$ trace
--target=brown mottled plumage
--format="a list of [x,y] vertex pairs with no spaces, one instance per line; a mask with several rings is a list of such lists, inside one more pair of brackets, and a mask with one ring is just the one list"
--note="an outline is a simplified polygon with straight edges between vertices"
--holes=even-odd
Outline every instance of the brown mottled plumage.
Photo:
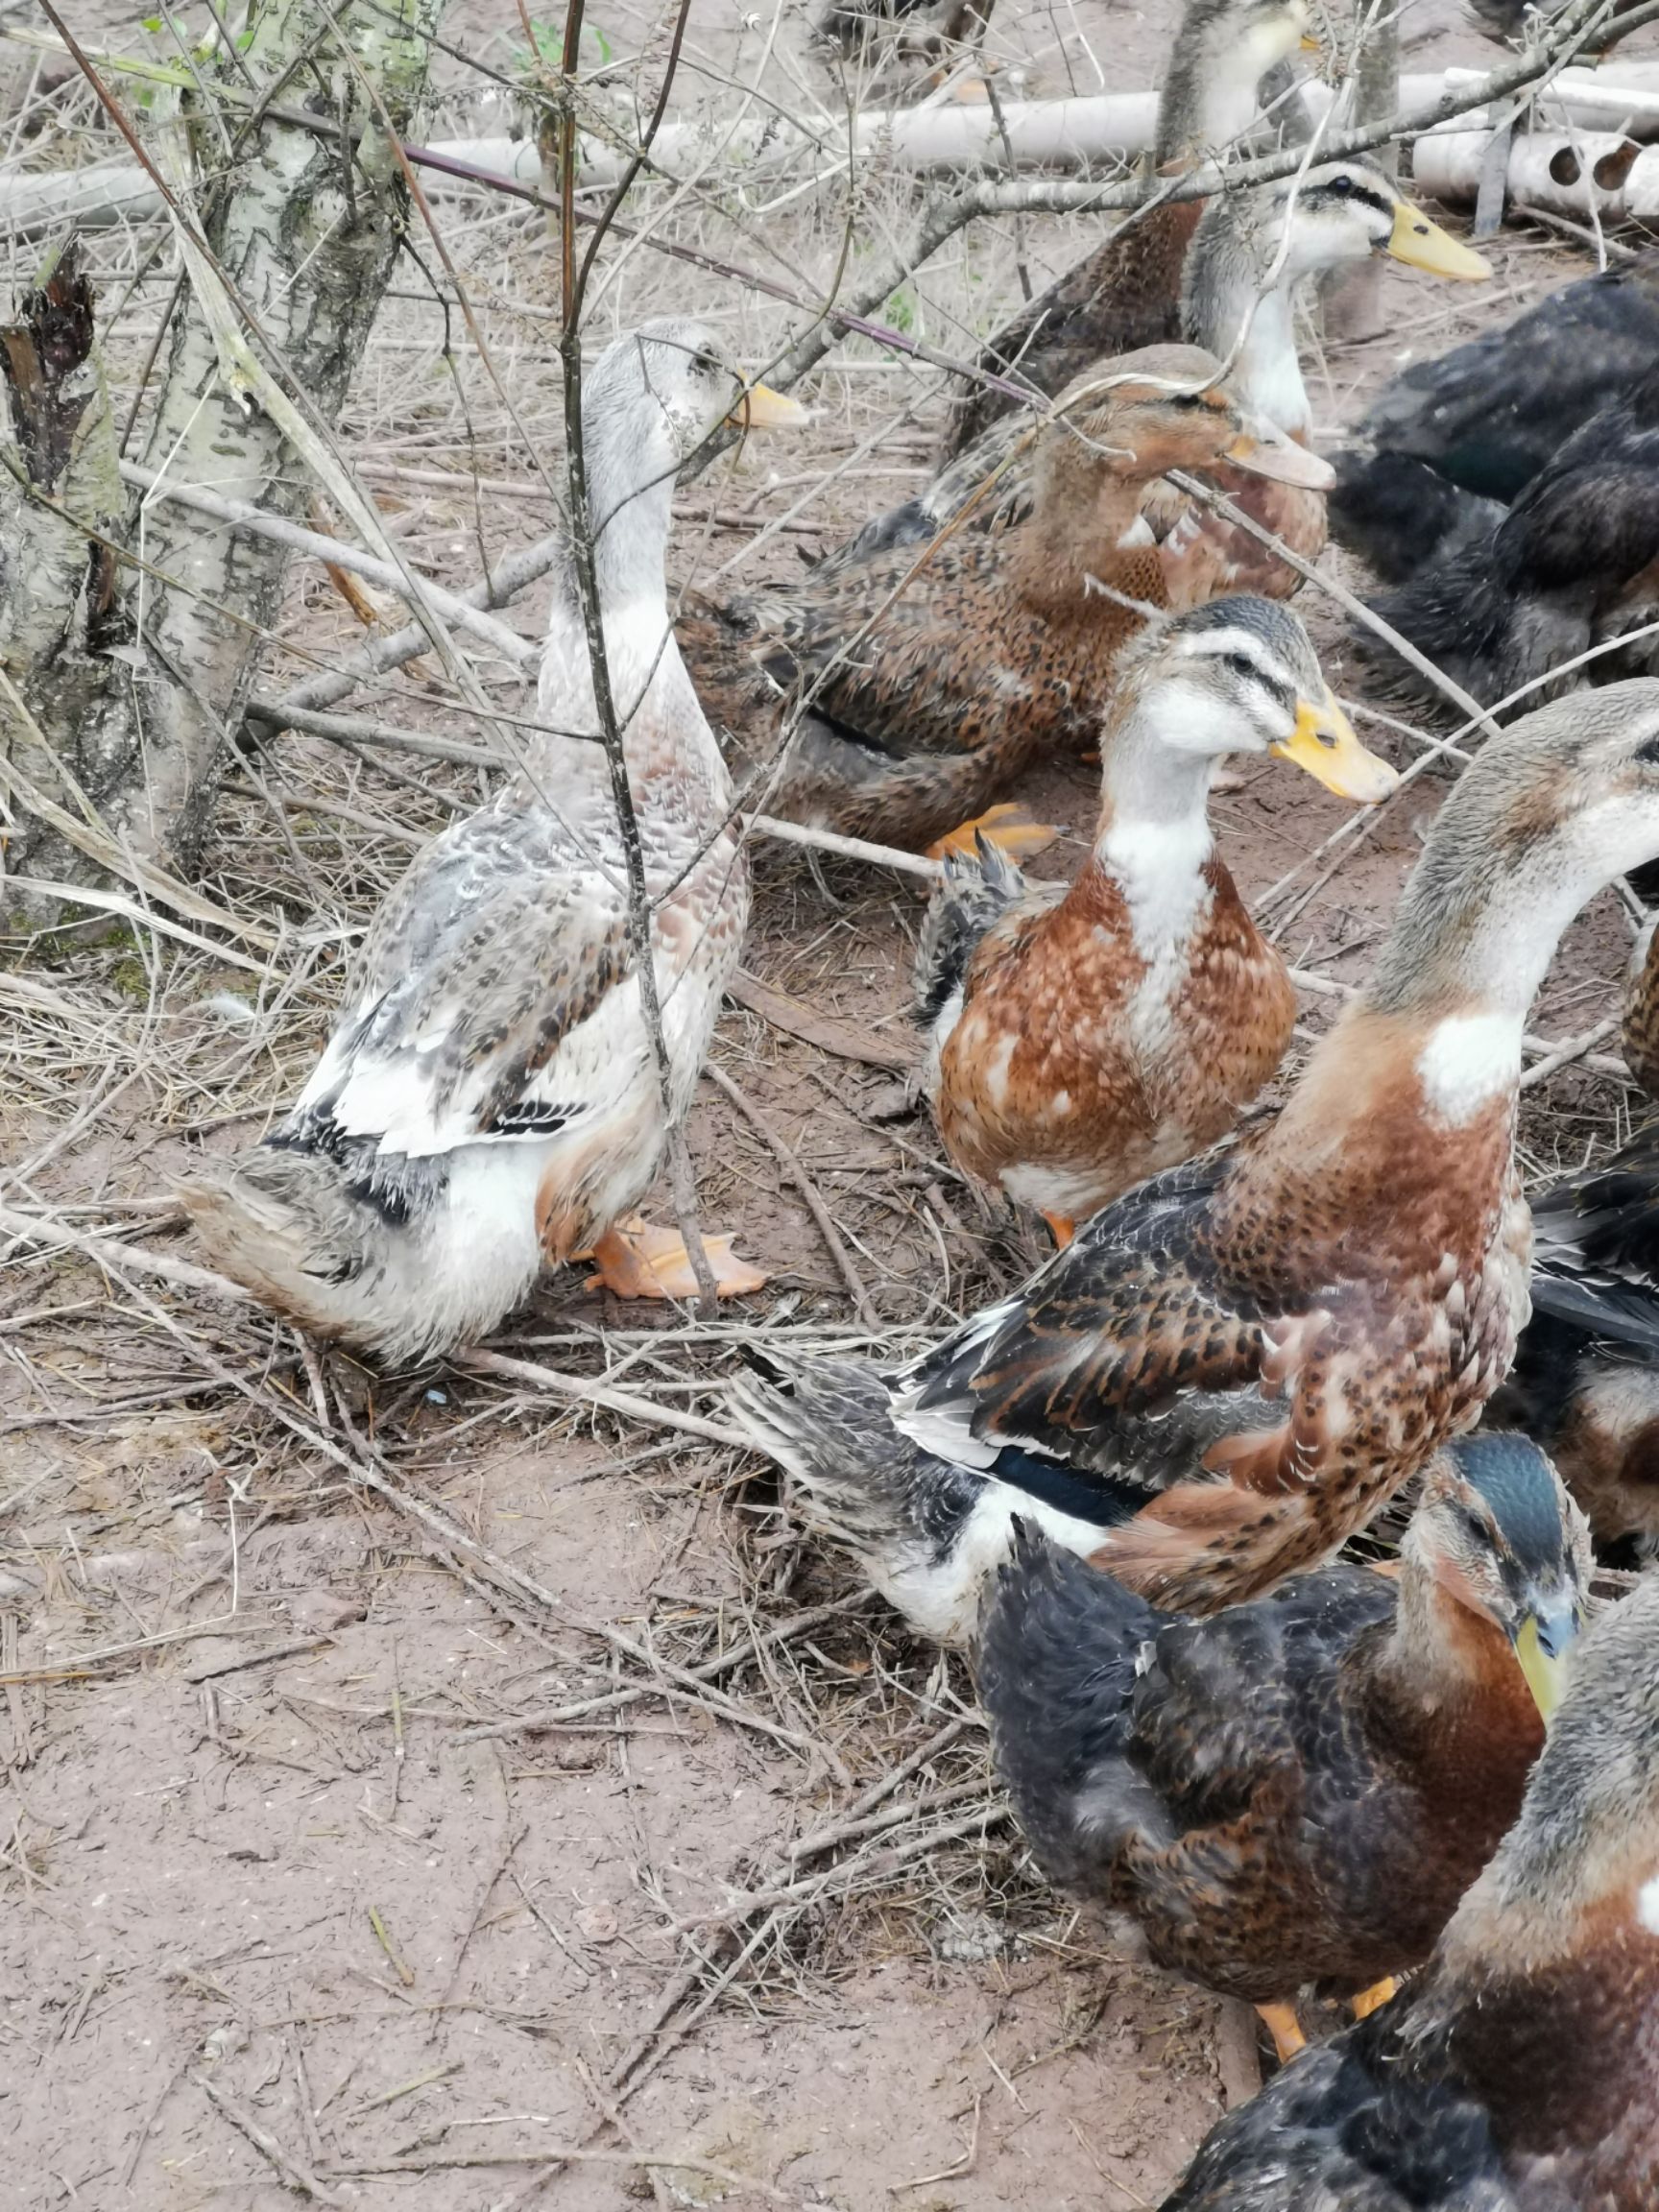
[[1232,598],[1151,627],[1124,654],[1101,742],[1103,804],[1093,851],[1077,879],[1057,902],[1052,886],[1030,887],[997,854],[951,858],[925,924],[918,962],[918,993],[932,1027],[929,1092],[946,1147],[968,1173],[1044,1212],[1061,1236],[1123,1190],[1214,1143],[1275,1070],[1292,1031],[1296,1002],[1284,961],[1255,928],[1211,839],[1205,809],[1213,764],[1229,752],[1282,753],[1348,797],[1377,801],[1394,784],[1393,771],[1362,751],[1328,689],[1303,628],[1290,612],[1259,599]]
[[[691,593],[676,627],[682,652],[730,759],[761,809],[897,844],[925,845],[982,809],[1025,760],[1046,749],[1094,741],[1120,647],[1165,596],[1157,552],[1136,512],[1142,485],[1167,469],[1254,453],[1261,468],[1319,469],[1274,432],[1260,441],[1198,349],[1152,348],[1103,367],[1104,389],[1040,432],[1034,513],[997,536],[962,532],[930,546],[878,550],[865,562],[716,602]],[[780,732],[796,701],[805,709],[780,761]]]
[[1259,2096],[1217,2125],[1162,2212],[1651,2212],[1659,2197],[1659,1578],[1650,1575],[1597,1623],[1575,1654],[1567,1694],[1528,1780],[1520,1816],[1450,1921],[1423,1976],[1356,2029],[1295,2058]]
[[1645,928],[1632,960],[1622,1021],[1621,1045],[1625,1063],[1634,1080],[1652,1097],[1659,1100],[1659,926],[1651,919]]
[[899,1378],[894,1419],[919,1444],[998,1472],[1003,1444],[1053,1454],[1085,1484],[1090,1474],[1161,1493],[1099,1547],[1100,1562],[1145,1595],[1204,1611],[1257,1591],[1334,1551],[1450,1436],[1471,1426],[1505,1372],[1528,1307],[1529,1218],[1513,1165],[1513,1124],[1524,1016],[1565,924],[1599,885],[1647,853],[1659,829],[1659,683],[1611,685],[1595,707],[1565,702],[1533,714],[1469,769],[1435,822],[1372,980],[1321,1043],[1278,1120],[1222,1158],[1161,1178],[1103,1212],[1016,1297],[968,1324]]
[[1051,1879],[1126,1916],[1157,1963],[1262,2007],[1290,2005],[1306,1984],[1350,1996],[1420,1963],[1515,1816],[1559,1688],[1560,1662],[1588,1603],[1589,1532],[1543,1454],[1526,1438],[1479,1436],[1445,1447],[1431,1463],[1402,1544],[1398,1578],[1341,1564],[1290,1579],[1271,1595],[1192,1623],[1159,1611],[1075,1555],[1028,1532],[989,1585],[975,1641],[975,1676],[998,1770],[1038,1863]]
[[[1180,336],[1228,363],[1228,386],[1253,412],[1306,445],[1311,443],[1313,417],[1296,349],[1297,301],[1315,280],[1380,253],[1445,277],[1474,279],[1490,274],[1485,262],[1406,202],[1393,181],[1368,162],[1348,157],[1252,188],[1220,191],[1206,204],[1186,255],[1179,304]],[[939,470],[925,492],[867,522],[849,543],[825,557],[828,570],[863,558],[876,546],[924,541],[959,517],[968,529],[1004,527],[1029,511],[1029,453],[1017,450],[1022,418],[1003,415]],[[1159,542],[1169,603],[1183,610],[1233,589],[1286,598],[1299,589],[1302,576],[1240,525],[1215,513],[1166,479],[1148,486],[1141,512]],[[1221,469],[1197,472],[1306,562],[1315,561],[1325,542],[1324,494]]]
[[[1016,376],[1036,392],[1052,396],[1104,356],[1178,338],[1181,270],[1203,206],[1199,199],[1160,201],[1122,219],[1101,246],[1026,305],[985,344],[978,365],[992,374]],[[1188,0],[1172,47],[1159,108],[1152,163],[1159,177],[1181,177],[1202,152],[1227,148],[1248,131],[1256,116],[1259,80],[1298,49],[1310,21],[1305,0]],[[1004,393],[975,384],[965,392],[952,416],[944,449],[958,453],[1015,403]]]
[[1373,976],[1322,1041],[1279,1118],[1224,1150],[1150,1179],[1101,1211],[1026,1284],[892,1377],[839,1372],[824,1391],[810,1367],[750,1414],[827,1524],[851,1529],[877,1580],[918,1621],[960,1635],[974,1591],[1022,1513],[1158,1602],[1213,1612],[1327,1557],[1449,1438],[1471,1427],[1505,1371],[1527,1308],[1531,1224],[1514,1169],[1514,1121],[1526,1014],[1563,930],[1599,886],[1659,850],[1659,681],[1637,680],[1544,708],[1482,748],[1434,822]]

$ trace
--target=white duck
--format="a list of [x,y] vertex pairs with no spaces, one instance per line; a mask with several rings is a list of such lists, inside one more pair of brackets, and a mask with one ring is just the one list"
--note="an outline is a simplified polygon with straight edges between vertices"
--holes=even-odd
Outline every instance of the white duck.
[[[648,1262],[619,1227],[653,1183],[671,1124],[685,1115],[749,917],[748,863],[732,827],[732,784],[675,643],[663,571],[677,469],[724,420],[781,426],[806,412],[758,385],[745,388],[704,326],[658,319],[610,345],[586,377],[582,421],[606,652],[653,906],[654,971],[669,1065],[667,1115],[627,932],[626,861],[599,724],[572,555],[555,572],[535,757],[494,801],[424,846],[374,921],[322,1059],[293,1110],[258,1147],[205,1173],[182,1193],[215,1262],[306,1329],[400,1362],[486,1333],[531,1289],[545,1258],[560,1263],[591,1251],[605,1282],[628,1294],[663,1294],[683,1247]],[[722,1286],[753,1288],[759,1278],[733,1265]]]

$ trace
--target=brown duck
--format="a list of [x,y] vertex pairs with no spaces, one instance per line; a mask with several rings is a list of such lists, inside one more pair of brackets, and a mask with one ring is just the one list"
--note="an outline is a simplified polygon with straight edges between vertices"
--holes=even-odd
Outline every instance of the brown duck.
[[950,856],[923,927],[916,983],[929,1036],[927,1089],[945,1145],[967,1174],[1043,1213],[1058,1240],[1123,1190],[1214,1143],[1277,1069],[1290,1037],[1297,1003],[1284,960],[1253,925],[1208,829],[1211,772],[1227,754],[1280,755],[1347,799],[1377,801],[1395,785],[1395,771],[1363,749],[1329,690],[1302,624],[1288,609],[1260,598],[1233,597],[1150,626],[1123,651],[1102,737],[1102,808],[1089,860],[1069,889],[1030,884],[995,851]]
[[1344,1563],[1290,1579],[1270,1596],[1195,1623],[1159,1611],[1080,1559],[1028,1530],[990,1587],[976,1638],[975,1674],[997,1767],[1035,1858],[1048,1878],[1126,1916],[1155,1962],[1262,2008],[1284,2057],[1302,2043],[1293,2002],[1306,1984],[1368,2005],[1392,1993],[1392,1977],[1423,1962],[1462,1895],[1513,1822],[1559,1691],[1560,1663],[1587,1607],[1589,1531],[1544,1455],[1525,1437],[1485,1435],[1458,1440],[1431,1461],[1401,1547],[1398,1578]]
[[925,846],[979,812],[1034,754],[1094,743],[1119,649],[1166,597],[1157,549],[1138,513],[1143,485],[1171,468],[1211,466],[1222,459],[1300,484],[1324,485],[1331,471],[1269,426],[1255,424],[1215,378],[1216,363],[1197,349],[1163,346],[1105,365],[1040,432],[1032,512],[1022,524],[992,536],[961,531],[927,546],[880,551],[859,565],[716,601],[691,593],[676,627],[682,653],[751,805],[893,845]]
[[980,1583],[1021,1514],[1156,1602],[1203,1613],[1252,1596],[1328,1557],[1451,1437],[1472,1428],[1506,1370],[1529,1306],[1530,1220],[1514,1167],[1514,1125],[1526,1014],[1564,927],[1599,886],[1659,849],[1659,681],[1637,680],[1545,708],[1488,743],[1447,800],[1406,891],[1374,974],[1313,1051],[1282,1114],[1232,1146],[1146,1181],[1098,1213],[1019,1291],[978,1314],[896,1375],[842,1364],[802,1367],[781,1391],[747,1391],[755,1431],[794,1478],[811,1515],[858,1549],[877,1583],[926,1631],[962,1636]]
[[1520,1816],[1446,1927],[1422,1980],[1338,2039],[1304,2053],[1213,2131],[1162,2212],[1652,2212],[1659,2196],[1659,1579],[1651,1575],[1599,1622],[1575,1653],[1568,1691],[1528,1781]]
[[[1379,254],[1448,279],[1479,280],[1490,276],[1489,264],[1407,202],[1391,180],[1370,163],[1351,158],[1315,166],[1289,179],[1217,194],[1204,204],[1179,279],[1179,336],[1228,362],[1228,386],[1246,406],[1304,445],[1311,442],[1314,419],[1295,343],[1298,299],[1317,279]],[[922,493],[868,522],[848,546],[826,557],[831,565],[863,557],[878,544],[926,541],[971,506],[967,526],[998,526],[1029,510],[1029,442],[1017,453],[1024,428],[1019,412],[1001,415],[944,467]],[[1299,589],[1302,576],[1242,529],[1164,482],[1150,486],[1142,510],[1158,540],[1171,606],[1195,606],[1227,590],[1258,590],[1281,598]],[[1316,560],[1327,537],[1324,495],[1225,470],[1211,479],[1261,525],[1307,561]],[[994,476],[994,494],[984,497],[981,487]]]

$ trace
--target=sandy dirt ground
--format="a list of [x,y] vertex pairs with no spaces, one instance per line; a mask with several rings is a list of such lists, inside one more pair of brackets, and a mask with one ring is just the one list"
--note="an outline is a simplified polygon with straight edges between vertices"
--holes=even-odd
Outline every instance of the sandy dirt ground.
[[[288,933],[261,977],[145,931],[113,946],[68,929],[0,965],[6,1203],[46,1209],[100,1249],[0,1250],[0,2206],[260,2212],[307,2201],[381,2212],[790,2204],[869,2212],[1154,2207],[1214,2119],[1259,2079],[1251,2016],[1144,1968],[1035,1876],[991,1781],[966,1671],[917,1644],[781,1511],[770,1472],[731,1438],[719,1381],[744,1340],[902,1350],[1018,1279],[1039,1247],[952,1173],[914,1095],[905,982],[920,904],[903,878],[761,853],[746,1002],[727,1009],[714,1051],[750,1116],[704,1085],[691,1131],[704,1220],[733,1229],[771,1280],[742,1312],[708,1326],[551,1282],[476,1362],[388,1378],[335,1358],[314,1379],[285,1330],[121,1257],[123,1243],[190,1262],[167,1184],[200,1150],[248,1142],[298,1086],[325,1031],[346,952],[414,845],[480,791],[469,770],[295,739],[231,775],[205,864],[212,896]],[[444,216],[519,421],[415,276],[399,276],[343,430],[406,547],[451,582],[549,527],[537,463],[558,447],[553,269],[538,219],[479,201]],[[921,479],[940,415],[940,378],[854,345],[810,379],[818,425],[800,448],[753,450],[685,492],[676,575],[782,573]],[[1347,811],[1288,770],[1262,766],[1214,809],[1226,857],[1297,965],[1344,985],[1364,977],[1445,779],[1436,768],[1329,850]],[[1517,228],[1497,242],[1493,286],[1452,294],[1390,267],[1382,338],[1325,349],[1314,391],[1327,444],[1410,349],[1441,349],[1591,266],[1572,242]],[[1001,3],[991,46],[1037,92],[1156,82],[1171,9]],[[1094,226],[1049,220],[961,237],[888,310],[944,345],[1007,311],[1022,253],[1038,278],[1087,250]],[[803,15],[699,0],[686,97],[734,103],[750,80],[782,102],[828,84]],[[850,204],[833,191],[757,213],[726,185],[662,217],[731,258],[786,264],[808,290],[835,266]],[[611,252],[594,331],[696,305],[752,360],[777,350],[790,312],[646,252]],[[1594,1055],[1529,1090],[1523,1135],[1539,1176],[1618,1139],[1632,1095]],[[1611,1014],[1629,932],[1609,898],[1573,930],[1533,1020],[1545,1039],[1576,1038]],[[114,379],[124,395],[166,293],[138,239],[103,241]],[[351,616],[314,570],[292,580],[271,687],[352,641]],[[1074,869],[1094,815],[1094,771],[1051,762],[1021,795],[1064,831],[1036,871]],[[1449,0],[1416,0],[1403,19],[1408,68],[1491,58]],[[446,24],[457,50],[512,75],[525,39],[507,0],[465,0]],[[429,669],[355,703],[406,727],[468,734]],[[886,250],[917,188],[877,178],[857,213],[854,258]],[[659,17],[616,4],[594,18],[620,54],[661,47]],[[797,1185],[820,1192],[868,1300],[863,1321]],[[1303,597],[1337,690],[1353,695],[1340,616]],[[111,156],[91,108],[61,97],[68,159]],[[634,1412],[572,1399],[572,1377],[647,1402]],[[1423,743],[1372,719],[1362,733],[1404,764]],[[444,70],[452,120],[479,91],[458,60]],[[132,11],[105,6],[99,29],[118,45]],[[1305,1043],[1334,1004],[1307,996]],[[510,617],[534,635],[534,593]]]

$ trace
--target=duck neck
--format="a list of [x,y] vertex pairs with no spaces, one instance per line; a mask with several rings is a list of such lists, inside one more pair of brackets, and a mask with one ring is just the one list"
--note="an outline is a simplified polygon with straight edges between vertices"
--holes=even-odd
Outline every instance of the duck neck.
[[[613,425],[603,418],[587,427],[588,509],[592,527],[594,577],[610,694],[636,789],[669,772],[684,775],[695,765],[687,755],[713,748],[682,663],[667,603],[665,557],[674,485],[674,462],[658,440],[635,449],[624,448]],[[598,786],[609,780],[601,747],[591,741],[602,726],[594,687],[590,642],[574,545],[566,544],[555,568],[540,692],[544,730],[538,764],[544,775]]]
[[1091,860],[1120,891],[1129,913],[1137,950],[1149,963],[1189,938],[1192,921],[1208,888],[1205,871],[1214,850],[1206,808],[1215,756],[1171,744],[1170,708],[1156,692],[1142,693],[1131,678],[1122,687],[1102,737],[1102,802]]
[[1154,141],[1154,158],[1160,168],[1191,161],[1199,153],[1230,146],[1249,131],[1257,118],[1261,68],[1243,41],[1228,36],[1224,23],[1205,19],[1214,12],[1190,6],[1175,39],[1159,103]]
[[1038,450],[1033,512],[1006,551],[1010,569],[1021,596],[1050,613],[1069,608],[1076,616],[1093,619],[1100,608],[1097,595],[1089,609],[1087,574],[1116,586],[1115,569],[1123,551],[1152,544],[1150,533],[1139,515],[1145,480],[1106,467],[1062,430],[1049,433],[1052,442]]
[[1416,1551],[1413,1533],[1407,1532],[1397,1582],[1398,1607],[1393,1627],[1377,1670],[1396,1701],[1425,1710],[1444,1720],[1474,1695],[1498,1662],[1505,1673],[1512,1670],[1520,1702],[1537,1715],[1501,1628],[1443,1593],[1435,1582],[1431,1563]]
[[1217,219],[1213,228],[1202,226],[1194,246],[1183,300],[1183,338],[1232,363],[1228,384],[1242,400],[1286,433],[1305,442],[1311,427],[1311,411],[1295,343],[1294,311],[1297,277],[1283,272],[1269,290],[1261,290],[1266,272],[1246,241],[1228,224]]
[[1513,1094],[1521,1070],[1522,1042],[1527,1016],[1565,929],[1603,880],[1604,869],[1594,856],[1576,853],[1561,838],[1545,838],[1518,857],[1497,839],[1484,837],[1479,820],[1444,821],[1407,886],[1377,970],[1356,1010],[1393,1019],[1424,1033],[1417,1066],[1428,1106],[1455,1126],[1470,1119],[1500,1093]]

